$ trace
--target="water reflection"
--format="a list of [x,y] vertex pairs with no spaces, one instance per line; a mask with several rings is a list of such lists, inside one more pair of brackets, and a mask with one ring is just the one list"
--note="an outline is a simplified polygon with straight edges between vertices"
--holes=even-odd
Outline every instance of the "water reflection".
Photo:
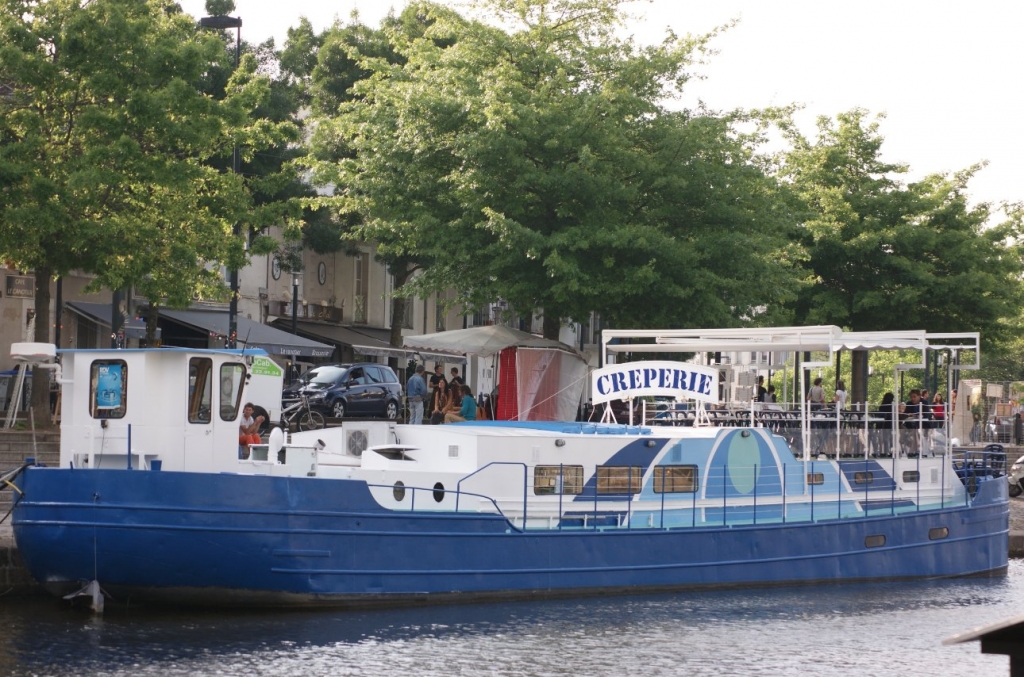
[[230,613],[128,609],[96,618],[49,599],[2,601],[0,610],[0,673],[16,675],[286,675],[473,675],[482,674],[573,675],[789,674],[910,675],[1006,674],[1007,658],[981,655],[976,644],[942,648],[940,640],[949,635],[1024,611],[1024,563],[1013,561],[1007,578],[950,581],[728,591],[353,612]]

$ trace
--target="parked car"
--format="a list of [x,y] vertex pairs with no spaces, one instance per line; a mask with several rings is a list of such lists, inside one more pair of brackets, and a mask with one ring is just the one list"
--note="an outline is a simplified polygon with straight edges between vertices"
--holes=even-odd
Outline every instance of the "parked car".
[[305,394],[312,408],[326,415],[341,418],[348,416],[376,416],[394,420],[398,416],[402,394],[402,387],[394,371],[386,365],[367,363],[354,364],[340,364],[320,365],[306,373],[310,375],[305,384],[297,391]]
[[300,391],[307,386],[310,381],[318,372],[321,368],[334,367],[342,367],[345,365],[333,364],[325,364],[316,366],[311,368],[287,385],[282,392],[282,404],[283,408],[287,408],[298,401]]

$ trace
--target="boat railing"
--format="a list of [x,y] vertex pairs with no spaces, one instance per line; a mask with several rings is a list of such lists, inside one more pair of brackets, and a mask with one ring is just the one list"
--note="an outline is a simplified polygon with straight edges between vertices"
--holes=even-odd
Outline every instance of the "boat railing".
[[[602,473],[584,484],[575,469],[559,466],[557,476],[531,477],[527,464],[516,462],[492,462],[461,478],[455,488],[401,486],[401,502],[410,491],[409,511],[423,513],[450,510],[463,513],[501,515],[513,529],[649,529],[714,527],[856,519],[971,505],[981,483],[1003,476],[1006,468],[1005,452],[996,444],[983,451],[958,450],[951,463],[915,458],[814,460],[765,467],[729,464],[708,469],[694,465],[656,466],[648,474],[639,467],[626,466]],[[484,471],[500,466],[522,469],[522,495],[498,497],[462,490],[463,483]],[[398,492],[398,486],[369,483],[371,487]],[[423,491],[433,499],[422,499]]]
[[[702,478],[696,466],[677,466],[682,472],[671,473],[672,468],[655,467],[653,481],[643,485],[641,474],[624,473],[583,487],[571,487],[571,477],[565,476],[556,485],[578,493],[558,496],[558,501],[531,499],[527,529],[648,529],[713,527],[857,519],[970,505],[982,477],[992,478],[1001,463],[997,454],[978,457],[965,473],[952,473],[947,465],[915,459],[815,461],[782,465],[781,475],[774,466],[766,469],[757,466],[713,468]],[[551,486],[545,485],[545,495],[552,496]]]
[[[953,465],[922,459],[900,458],[797,462],[776,466],[724,466],[705,471],[695,466],[656,466],[650,478],[639,468],[624,468],[581,486],[573,472],[563,468],[556,482],[533,483],[526,468],[522,497],[495,497],[461,490],[461,481],[455,490],[424,487],[402,487],[413,494],[408,510],[421,513],[449,510],[454,503],[456,512],[500,515],[516,530],[582,529],[593,530],[704,528],[860,519],[963,506],[970,507],[982,482],[997,479],[1005,469],[1005,454],[990,452],[966,452]],[[452,493],[456,499],[445,507],[441,500]],[[428,491],[434,501],[416,498]],[[392,490],[390,485],[369,484],[374,487]],[[519,463],[497,463],[493,465],[524,466]],[[470,506],[465,498],[477,499]]]
[[[494,498],[480,493],[448,489],[441,487],[420,487],[402,484],[400,488],[395,485],[374,483],[367,482],[366,486],[372,489],[383,489],[393,492],[401,492],[401,499],[404,503],[405,493],[410,493],[408,512],[433,513],[444,511],[444,507],[440,505],[447,495],[455,495],[456,499],[455,511],[460,512],[459,499],[464,496],[477,499],[485,504],[489,504],[493,509],[492,514],[504,517],[512,528],[519,530]],[[417,508],[417,496],[424,493],[430,494],[433,503],[430,509]],[[476,514],[492,512],[475,508],[471,511]],[[526,502],[524,497],[524,516]],[[402,508],[392,508],[398,510]]]
[[707,425],[714,427],[764,427],[785,438],[795,453],[802,456],[805,444],[803,417],[807,416],[809,455],[814,458],[888,458],[895,452],[904,457],[942,455],[946,448],[947,434],[946,421],[929,418],[927,412],[916,416],[894,415],[876,408],[837,409],[831,405],[805,411],[798,405],[751,403],[737,403],[704,409],[692,402],[654,402],[643,400],[640,407],[640,414],[644,425],[686,426]]

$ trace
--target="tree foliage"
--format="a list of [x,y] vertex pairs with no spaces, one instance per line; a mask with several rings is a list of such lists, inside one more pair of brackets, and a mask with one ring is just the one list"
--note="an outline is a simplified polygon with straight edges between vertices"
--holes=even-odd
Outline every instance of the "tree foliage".
[[230,241],[231,221],[243,218],[250,203],[239,178],[223,174],[203,163],[209,158],[231,148],[232,132],[243,136],[249,109],[259,95],[251,88],[238,84],[238,95],[218,103],[196,88],[206,68],[224,52],[216,37],[199,34],[191,19],[158,2],[101,0],[83,5],[70,1],[39,3],[8,0],[0,20],[0,67],[15,91],[0,105],[3,140],[0,159],[5,180],[0,215],[4,223],[0,253],[25,269],[47,269],[59,276],[77,268],[96,275],[98,284],[117,289],[137,283],[145,294],[185,303],[195,294],[214,295],[220,280],[205,264],[220,261],[242,265],[243,247]]
[[399,59],[382,58],[350,44],[348,53],[368,75],[354,83],[352,97],[338,103],[336,114],[321,107],[313,146],[318,180],[336,185],[335,207],[362,217],[353,234],[376,244],[385,257],[415,257],[425,268],[411,283],[421,290],[456,289],[460,301],[474,307],[502,298],[522,312],[543,311],[549,336],[560,318],[585,318],[593,310],[619,326],[649,324],[677,326],[693,323],[736,324],[778,306],[793,293],[795,252],[788,245],[786,202],[755,156],[756,137],[736,132],[737,117],[668,110],[663,103],[688,80],[687,68],[708,39],[669,36],[661,46],[641,47],[616,36],[622,17],[618,0],[479,0],[472,8],[497,15],[507,29],[468,19],[447,8],[423,2],[411,4],[399,20],[383,27]]
[[817,139],[812,142],[793,130],[789,136],[793,146],[784,171],[806,208],[801,233],[814,283],[803,289],[795,308],[798,323],[835,324],[859,331],[919,328],[934,332],[980,331],[987,342],[998,341],[1007,334],[1006,318],[1015,318],[1021,299],[1022,258],[1016,243],[1022,230],[1017,212],[1001,224],[991,225],[989,204],[970,205],[967,186],[979,166],[951,175],[933,175],[908,185],[899,180],[908,168],[881,160],[882,139],[876,121],[868,121],[866,111],[856,110],[837,115],[836,119],[819,118]]

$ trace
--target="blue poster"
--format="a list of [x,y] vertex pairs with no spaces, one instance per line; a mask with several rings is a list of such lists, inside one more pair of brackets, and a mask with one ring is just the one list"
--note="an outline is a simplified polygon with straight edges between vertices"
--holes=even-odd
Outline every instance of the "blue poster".
[[117,364],[99,365],[99,371],[96,395],[96,409],[116,409],[121,407],[122,387],[122,364]]

